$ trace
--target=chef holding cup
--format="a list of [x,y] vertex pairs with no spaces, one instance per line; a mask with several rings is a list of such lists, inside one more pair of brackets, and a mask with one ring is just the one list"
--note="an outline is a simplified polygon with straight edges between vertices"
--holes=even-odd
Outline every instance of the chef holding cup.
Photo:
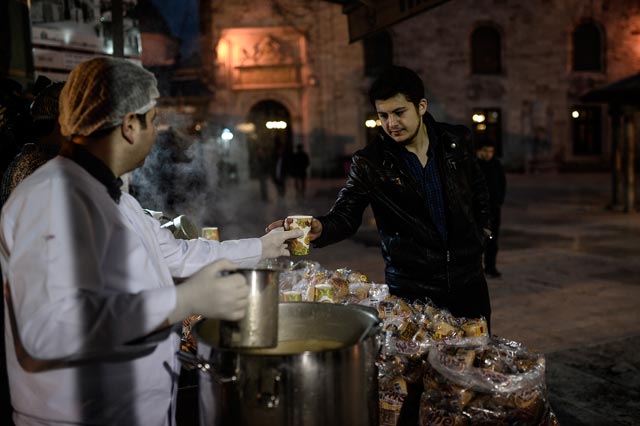
[[[174,354],[179,350],[179,335],[169,333],[150,348],[139,348],[127,344],[192,314],[236,321],[244,317],[249,288],[241,274],[220,274],[241,267],[253,267],[262,259],[289,254],[285,241],[300,236],[302,231],[276,229],[259,238],[220,242],[201,239],[179,240],[146,213],[131,195],[121,192],[119,176],[142,165],[157,136],[155,127],[157,84],[153,74],[126,60],[113,58],[95,58],[79,64],[70,74],[60,96],[60,126],[67,139],[58,156],[41,167],[16,188],[3,208],[0,223],[0,245],[5,301],[10,320],[6,322],[7,364],[16,425],[48,424],[175,425],[175,407],[179,364]],[[174,285],[174,278],[186,278],[179,286]]]

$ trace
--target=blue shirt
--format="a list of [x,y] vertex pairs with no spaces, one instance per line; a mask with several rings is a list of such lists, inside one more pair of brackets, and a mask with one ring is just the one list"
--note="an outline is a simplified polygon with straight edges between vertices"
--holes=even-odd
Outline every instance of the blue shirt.
[[413,153],[406,149],[402,150],[404,160],[411,174],[415,179],[418,184],[419,189],[425,197],[426,202],[426,206],[442,238],[446,241],[447,236],[445,210],[443,193],[436,157],[436,152],[435,148],[438,142],[434,135],[429,134],[430,142],[427,154],[428,159],[427,164],[423,167],[417,156]]

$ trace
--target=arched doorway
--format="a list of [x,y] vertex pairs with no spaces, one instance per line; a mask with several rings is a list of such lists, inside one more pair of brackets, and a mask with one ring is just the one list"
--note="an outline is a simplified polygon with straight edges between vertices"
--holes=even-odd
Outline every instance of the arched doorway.
[[268,197],[267,192],[267,183],[269,179],[273,180],[279,196],[285,196],[287,171],[289,167],[288,160],[291,156],[292,146],[291,116],[287,108],[279,102],[272,100],[264,100],[255,104],[250,110],[248,116],[248,122],[254,124],[254,130],[248,135],[249,155],[250,177],[260,181],[260,190],[262,199],[266,201]]

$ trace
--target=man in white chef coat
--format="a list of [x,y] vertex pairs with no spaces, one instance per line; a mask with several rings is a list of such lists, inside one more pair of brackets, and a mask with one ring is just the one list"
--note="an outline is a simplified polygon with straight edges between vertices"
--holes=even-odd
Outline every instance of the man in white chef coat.
[[[155,77],[141,67],[122,59],[96,58],[79,64],[71,73],[60,97],[60,123],[63,135],[68,137],[58,156],[34,172],[16,188],[2,210],[0,225],[0,246],[7,317],[5,334],[10,387],[16,425],[175,425],[175,400],[179,367],[175,354],[179,349],[179,337],[174,332],[154,346],[134,347],[128,343],[193,314],[236,321],[244,316],[249,289],[241,274],[219,274],[225,270],[254,266],[263,258],[288,255],[285,240],[299,236],[300,231],[275,230],[260,238],[220,242],[205,240],[178,240],[156,220],[146,215],[134,197],[120,191],[118,177],[142,165],[156,138],[155,105],[158,94]],[[176,287],[173,278],[188,278]]]

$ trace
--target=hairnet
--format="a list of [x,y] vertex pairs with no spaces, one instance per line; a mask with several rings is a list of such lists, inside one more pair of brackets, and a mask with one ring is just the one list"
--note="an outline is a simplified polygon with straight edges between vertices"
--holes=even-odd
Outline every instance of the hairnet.
[[57,83],[52,83],[45,87],[37,96],[31,105],[30,112],[31,116],[34,121],[43,120],[57,120],[59,113],[59,99],[61,91],[64,85],[64,82],[55,82]]
[[60,110],[59,121],[62,134],[66,136],[78,135],[87,136],[99,130],[111,128],[121,123],[127,113],[143,114],[153,108],[159,95],[156,79],[152,73],[137,65],[127,60],[114,58],[93,58],[78,65],[72,70],[60,96]]

